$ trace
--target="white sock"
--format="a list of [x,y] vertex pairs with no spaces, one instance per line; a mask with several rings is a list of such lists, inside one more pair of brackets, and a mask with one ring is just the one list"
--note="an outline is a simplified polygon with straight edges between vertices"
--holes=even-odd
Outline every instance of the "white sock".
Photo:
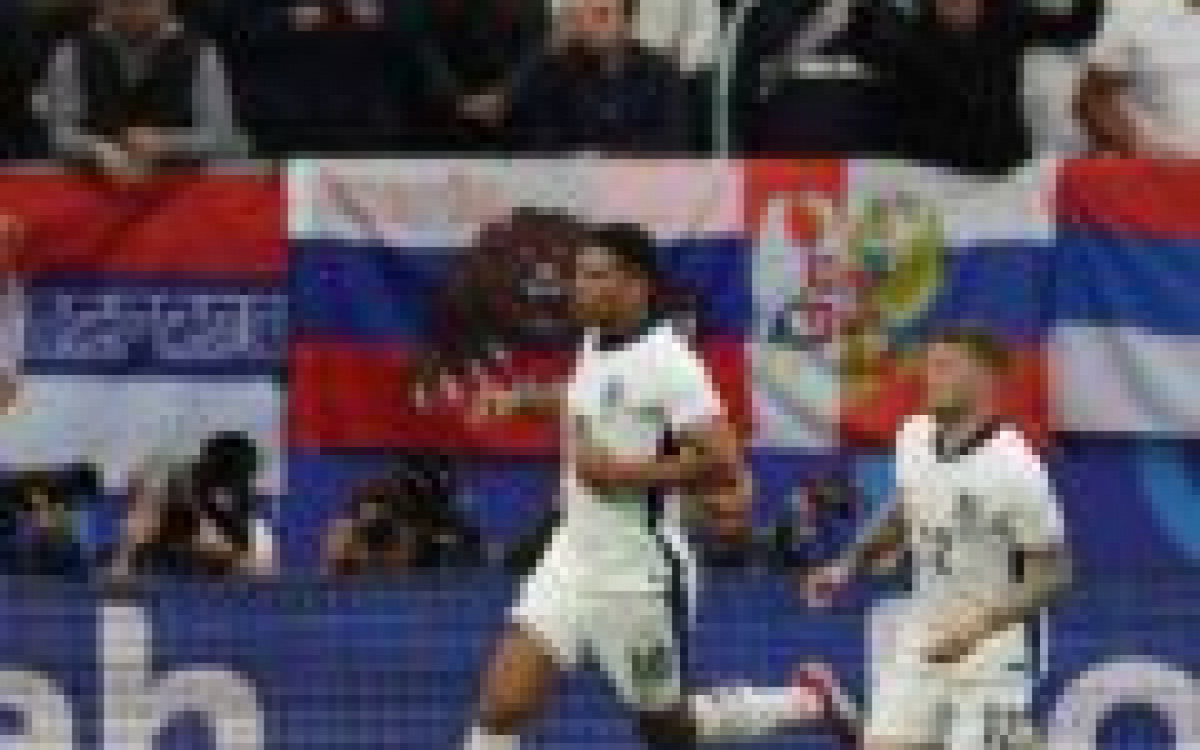
[[793,687],[757,687],[745,685],[716,690],[709,693],[692,695],[690,703],[699,739],[705,741],[758,737],[823,718],[824,706],[820,697],[809,691]]
[[467,739],[464,750],[518,750],[520,742],[518,736],[512,735],[500,735],[492,734],[479,727],[473,727]]

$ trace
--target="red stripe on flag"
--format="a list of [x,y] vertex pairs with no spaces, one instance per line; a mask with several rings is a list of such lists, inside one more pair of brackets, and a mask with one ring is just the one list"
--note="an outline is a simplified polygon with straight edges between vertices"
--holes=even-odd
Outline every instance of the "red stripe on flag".
[[[558,424],[546,420],[513,419],[482,426],[470,424],[465,418],[465,406],[470,397],[454,401],[441,399],[420,407],[414,398],[414,371],[428,354],[396,345],[318,341],[298,343],[293,349],[289,435],[293,447],[312,450],[427,449],[489,453],[550,455],[557,451]],[[735,339],[706,342],[702,352],[734,422],[744,428],[749,425],[750,401],[743,347]],[[561,382],[570,367],[570,356],[564,353],[522,353],[514,355],[507,378],[514,381]]]
[[161,275],[231,279],[283,279],[287,264],[286,211],[281,181],[275,178],[240,176],[181,176],[166,178],[124,192],[100,187],[96,183],[67,175],[0,175],[0,211],[18,217],[26,227],[21,263],[28,273],[61,273]]
[[847,162],[840,160],[804,160],[764,159],[744,162],[744,219],[748,234],[757,235],[762,225],[764,215],[772,199],[784,195],[791,196],[788,220],[789,237],[798,243],[815,241],[825,229],[821,224],[820,219],[804,200],[795,200],[807,195],[820,196],[841,204],[847,185]]
[[1200,160],[1160,160],[1091,159],[1067,162],[1061,176],[1057,200],[1057,210],[1060,220],[1068,224],[1101,230],[1115,234],[1161,238],[1200,239]]

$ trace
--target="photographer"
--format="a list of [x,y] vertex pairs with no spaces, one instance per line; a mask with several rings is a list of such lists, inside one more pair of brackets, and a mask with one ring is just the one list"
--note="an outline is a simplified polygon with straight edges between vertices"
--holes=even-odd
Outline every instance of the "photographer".
[[388,477],[369,481],[354,490],[348,513],[333,522],[326,535],[323,553],[325,572],[331,575],[354,575],[374,573],[391,573],[480,564],[482,556],[478,532],[467,525],[449,505],[450,494],[442,472],[428,472],[406,467]]
[[99,482],[96,470],[88,465],[58,470],[40,470],[21,473],[12,477],[5,483],[0,500],[0,568],[8,574],[66,579],[84,579],[89,571],[89,557],[77,514],[81,505],[99,493]]
[[254,481],[261,463],[258,446],[242,432],[223,432],[211,437],[198,455],[178,461],[158,458],[134,481],[131,490],[131,509],[108,571],[116,578],[132,575],[228,576],[239,574],[261,576],[275,573],[274,536],[264,520],[256,515]]
[[833,557],[836,550],[843,548],[853,535],[862,511],[862,498],[848,477],[836,475],[815,477],[796,490],[790,500],[790,507],[781,521],[775,524],[768,535],[769,558],[773,568],[806,570]]

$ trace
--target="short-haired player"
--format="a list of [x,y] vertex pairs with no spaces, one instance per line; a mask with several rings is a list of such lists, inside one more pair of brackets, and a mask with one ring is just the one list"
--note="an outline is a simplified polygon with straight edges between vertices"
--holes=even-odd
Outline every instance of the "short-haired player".
[[1061,513],[1044,464],[1026,438],[1001,412],[998,393],[1009,365],[1009,353],[990,332],[959,328],[933,336],[923,354],[928,407],[905,421],[896,438],[897,497],[846,556],[808,580],[810,601],[820,605],[861,566],[905,544],[913,559],[913,589],[891,621],[894,638],[884,653],[875,653],[875,678],[863,740],[867,750],[984,749],[1025,748],[1037,742],[1028,710],[1037,666],[1033,645],[1039,612],[1068,586],[1070,566]]

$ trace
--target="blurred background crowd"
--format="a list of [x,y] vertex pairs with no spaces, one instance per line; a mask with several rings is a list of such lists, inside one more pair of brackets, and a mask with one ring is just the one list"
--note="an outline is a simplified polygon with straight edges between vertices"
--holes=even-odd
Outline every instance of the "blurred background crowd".
[[1200,31],[1200,11],[1193,0],[803,0],[792,2],[723,0],[8,0],[1,8],[0,156],[10,159],[53,159],[111,172],[135,172],[148,166],[310,154],[519,153],[685,154],[894,156],[925,161],[973,174],[1005,175],[1039,154],[1101,152],[1146,155],[1198,154],[1200,77],[1193,40]]

